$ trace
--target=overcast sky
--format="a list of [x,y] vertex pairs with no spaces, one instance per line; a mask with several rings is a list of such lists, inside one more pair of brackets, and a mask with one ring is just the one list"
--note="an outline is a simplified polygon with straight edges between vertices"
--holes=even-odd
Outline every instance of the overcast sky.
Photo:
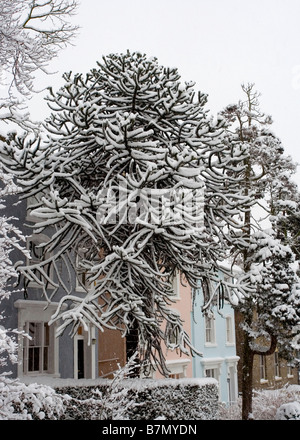
[[[123,53],[128,50],[144,52],[149,56],[157,56],[159,64],[178,68],[183,81],[196,81],[195,89],[209,94],[207,107],[214,115],[228,104],[236,102],[242,97],[241,84],[250,82],[255,84],[257,91],[261,93],[261,110],[273,117],[273,130],[281,139],[287,153],[300,163],[300,13],[300,0],[96,0],[82,0],[78,12],[73,19],[81,28],[73,47],[63,50],[57,59],[50,64],[50,69],[59,73],[39,80],[39,86],[53,85],[56,90],[62,83],[61,74],[68,70],[85,73],[95,66],[102,56],[111,53]],[[33,118],[39,118],[47,111],[40,95],[33,100]],[[300,167],[296,179],[300,186]]]

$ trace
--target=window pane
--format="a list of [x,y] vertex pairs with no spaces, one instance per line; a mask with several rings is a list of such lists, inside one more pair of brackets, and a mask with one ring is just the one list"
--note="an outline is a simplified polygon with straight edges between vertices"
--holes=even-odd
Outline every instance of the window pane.
[[215,342],[214,341],[214,332],[213,328],[214,324],[213,319],[214,318],[206,317],[205,321],[206,327],[205,338],[206,336],[206,342],[211,343]]
[[39,371],[40,359],[40,348],[38,347],[29,347],[28,354],[28,371]]
[[216,374],[215,373],[215,369],[206,369],[205,374],[206,374],[206,378],[207,377],[215,378]]
[[50,331],[49,326],[46,322],[44,325],[44,346],[49,346],[50,336]]
[[41,345],[40,323],[38,323],[30,322],[29,325],[28,332],[31,339],[29,339],[29,345],[32,346],[37,346]]
[[278,378],[279,377],[281,376],[280,367],[280,362],[278,352],[275,352],[274,354],[275,370],[275,374]]
[[32,372],[36,372],[40,373],[47,372],[49,373],[51,369],[50,365],[52,365],[51,358],[51,353],[53,340],[53,335],[47,322],[26,322],[24,327],[25,332],[29,335],[31,339],[27,338],[24,338],[23,349],[23,368],[24,374]]
[[49,349],[48,347],[44,347],[43,355],[44,353],[43,360],[43,371],[47,371],[48,369],[48,357]]
[[169,377],[170,378],[175,379],[179,379],[184,376],[179,373],[172,373],[174,374],[170,374]]
[[226,343],[228,343],[232,344],[235,342],[234,339],[234,330],[233,317],[231,316],[227,316],[226,319]]
[[266,360],[264,355],[260,355],[260,378],[262,379],[266,379]]

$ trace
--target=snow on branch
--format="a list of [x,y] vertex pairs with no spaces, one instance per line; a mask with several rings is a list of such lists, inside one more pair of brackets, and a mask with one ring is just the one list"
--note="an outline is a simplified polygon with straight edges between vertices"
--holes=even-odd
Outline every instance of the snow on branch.
[[34,87],[35,74],[39,72],[48,73],[47,68],[50,61],[57,56],[60,50],[72,42],[77,32],[78,27],[70,23],[70,17],[75,14],[78,0],[55,0],[37,1],[19,0],[18,2],[9,0],[2,0],[0,6],[0,54],[1,68],[0,83],[5,92],[0,101],[0,120],[7,122],[13,122],[27,130],[37,129],[36,125],[30,123],[25,101],[33,92],[37,92]]
[[[64,265],[78,257],[78,265],[67,270],[87,273],[87,284],[84,298],[75,298],[69,289],[53,319],[61,319],[60,332],[73,325],[73,332],[81,324],[91,322],[99,328],[117,328],[126,335],[132,326],[138,325],[140,346],[146,361],[150,359],[165,372],[165,366],[161,345],[162,340],[173,349],[193,350],[180,318],[172,310],[172,280],[176,270],[183,274],[190,286],[196,288],[202,276],[214,278],[220,267],[219,262],[226,258],[230,237],[226,231],[229,225],[238,232],[241,226],[237,219],[238,208],[248,204],[248,199],[240,190],[239,183],[246,154],[239,146],[228,146],[224,140],[224,121],[221,117],[214,121],[207,117],[206,96],[200,92],[197,99],[191,82],[182,83],[177,69],[160,66],[155,58],[149,58],[144,54],[127,52],[108,56],[85,76],[68,73],[64,75],[65,85],[55,94],[51,88],[48,100],[52,113],[45,125],[48,139],[12,137],[9,143],[1,142],[0,153],[5,169],[15,174],[23,190],[23,197],[38,196],[32,214],[40,220],[32,228],[36,233],[52,231],[47,242],[43,246],[45,259],[33,270],[54,286],[54,282],[47,278],[44,269],[49,264],[55,273],[59,260]],[[29,279],[33,269],[24,265],[18,269]],[[70,299],[73,305],[66,310],[61,306]],[[168,323],[166,332],[162,331],[163,321]]]

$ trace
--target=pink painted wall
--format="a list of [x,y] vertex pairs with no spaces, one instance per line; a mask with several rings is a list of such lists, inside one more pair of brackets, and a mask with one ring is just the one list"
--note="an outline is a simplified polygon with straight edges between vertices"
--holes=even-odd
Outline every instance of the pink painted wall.
[[[179,298],[173,303],[171,307],[177,310],[180,314],[181,318],[184,322],[184,328],[191,340],[191,317],[192,303],[191,288],[185,280],[183,279],[184,286],[180,281],[179,284]],[[189,360],[189,362],[186,371],[186,377],[191,378],[193,377],[192,364],[192,355],[180,354],[179,350],[175,350],[171,351],[164,348],[165,356],[167,361],[181,361],[185,359]],[[155,378],[159,379],[163,377],[159,372],[155,372]]]

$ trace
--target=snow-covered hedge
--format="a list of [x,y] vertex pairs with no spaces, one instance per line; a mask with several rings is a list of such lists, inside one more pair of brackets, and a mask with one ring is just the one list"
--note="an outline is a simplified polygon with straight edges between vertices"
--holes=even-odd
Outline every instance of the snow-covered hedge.
[[89,420],[107,419],[153,420],[159,418],[163,418],[167,420],[216,420],[218,415],[218,389],[217,382],[213,379],[171,379],[154,381],[149,379],[143,379],[135,380],[127,379],[112,390],[109,380],[100,381],[95,385],[67,386],[57,387],[56,391],[72,398],[68,400],[63,419],[85,419]]
[[10,379],[2,376],[0,379],[0,420],[36,420],[51,419],[56,420],[61,417],[65,410],[65,400],[68,400],[68,396],[64,397],[55,392],[55,390],[49,386],[45,385],[41,385],[34,383],[26,385],[17,379]]
[[296,401],[295,402],[291,402],[281,405],[277,411],[276,415],[276,419],[279,420],[300,420],[300,403]]

